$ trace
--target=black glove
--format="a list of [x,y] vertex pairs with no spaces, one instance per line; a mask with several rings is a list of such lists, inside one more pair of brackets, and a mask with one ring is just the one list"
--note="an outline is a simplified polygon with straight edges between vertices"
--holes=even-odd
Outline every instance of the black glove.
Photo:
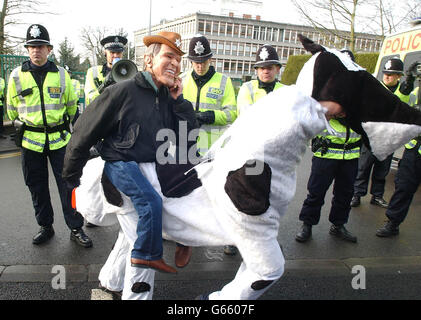
[[69,190],[74,190],[72,189],[77,188],[80,184],[80,178],[67,178],[69,179],[64,179],[66,186]]
[[201,111],[196,112],[196,117],[199,123],[199,125],[208,124],[213,124],[215,121],[215,115],[214,111],[210,110],[210,111],[199,112]]
[[412,63],[409,68],[408,68],[406,72],[406,76],[410,76],[415,77],[417,74],[417,67],[420,63],[417,61],[413,63]]

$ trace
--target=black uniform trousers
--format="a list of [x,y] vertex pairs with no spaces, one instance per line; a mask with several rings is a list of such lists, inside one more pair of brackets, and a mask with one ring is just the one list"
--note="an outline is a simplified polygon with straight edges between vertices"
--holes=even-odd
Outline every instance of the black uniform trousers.
[[385,160],[381,161],[380,162],[364,144],[361,149],[357,175],[354,186],[354,195],[362,197],[366,195],[368,190],[368,186],[371,172],[372,172],[370,194],[377,197],[383,197],[384,193],[386,177],[389,173],[392,160],[393,154],[389,155]]
[[358,159],[346,160],[341,160],[321,158],[313,156],[311,172],[307,187],[309,192],[300,212],[299,219],[305,223],[311,225],[316,225],[320,221],[321,209],[324,204],[324,199],[327,191],[334,180],[333,192],[333,196],[331,208],[329,216],[329,221],[335,225],[342,225],[348,222],[349,213],[351,209],[350,204],[353,194],[353,187],[358,167]]
[[4,118],[4,109],[3,105],[0,105],[0,134],[3,133],[4,129],[3,116]]
[[41,153],[22,148],[22,167],[25,182],[29,189],[31,194],[37,222],[40,226],[51,226],[54,221],[54,215],[50,197],[49,184],[48,160],[50,162],[59,192],[62,208],[67,226],[71,229],[76,229],[82,227],[84,219],[71,205],[71,196],[72,190],[68,189],[62,177],[62,172],[66,147],[60,149]]
[[395,191],[390,201],[389,206],[386,212],[386,216],[394,223],[399,224],[403,222],[407,215],[410,205],[417,190],[421,182],[421,156],[418,151],[419,142],[416,147],[412,149],[405,149],[401,161],[400,159],[398,170],[395,177]]

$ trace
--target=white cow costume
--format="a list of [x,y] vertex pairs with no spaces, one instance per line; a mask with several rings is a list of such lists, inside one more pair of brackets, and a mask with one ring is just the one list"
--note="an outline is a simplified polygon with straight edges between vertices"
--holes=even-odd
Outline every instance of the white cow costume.
[[[211,246],[234,245],[239,248],[243,261],[233,281],[224,286],[221,290],[210,294],[208,299],[257,299],[283,274],[285,260],[277,240],[279,223],[295,193],[296,183],[296,170],[310,139],[323,130],[330,127],[325,117],[325,110],[311,95],[319,101],[329,99],[341,103],[350,117],[350,127],[363,135],[365,142],[370,144],[374,153],[381,159],[421,132],[421,113],[411,113],[411,117],[397,120],[389,115],[378,115],[365,111],[372,97],[357,100],[363,105],[357,113],[351,110],[350,101],[343,101],[343,95],[336,97],[325,85],[333,77],[338,77],[338,70],[320,76],[320,57],[326,56],[342,68],[339,72],[351,74],[364,73],[364,78],[372,77],[339,51],[326,49],[305,38],[301,38],[305,47],[314,54],[304,67],[295,86],[283,87],[269,94],[247,109],[212,147],[209,152],[213,160],[199,165],[195,168],[203,185],[186,196],[179,198],[167,198],[162,195],[154,164],[146,163],[139,165],[143,173],[163,198],[163,237],[190,246]],[[138,216],[129,199],[123,194],[123,207],[113,206],[106,201],[100,181],[104,163],[99,157],[88,162],[84,169],[80,187],[76,190],[77,210],[89,221],[98,225],[109,225],[118,221],[121,229],[116,243],[100,273],[99,279],[102,285],[112,291],[123,291],[123,299],[152,299],[155,270],[131,267],[129,259],[132,246],[137,237],[136,230]],[[382,104],[395,104],[392,95],[385,91],[380,94]],[[375,91],[383,89],[375,78],[369,85],[375,85]],[[390,122],[412,123],[417,125],[390,124]],[[387,121],[387,125],[368,122],[371,121]],[[407,112],[412,112],[408,106],[399,106]],[[335,80],[334,84],[342,84],[343,79]],[[256,160],[254,164],[244,165],[250,160]],[[364,91],[368,96],[374,92]],[[361,119],[365,122],[361,128]]]

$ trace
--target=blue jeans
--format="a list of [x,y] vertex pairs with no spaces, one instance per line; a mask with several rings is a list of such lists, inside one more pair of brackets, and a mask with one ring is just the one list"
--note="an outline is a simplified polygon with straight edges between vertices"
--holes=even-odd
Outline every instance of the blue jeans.
[[132,161],[130,162],[117,161],[115,162],[106,162],[104,168],[104,172],[117,189],[130,198],[138,214],[139,218],[137,226],[137,240],[135,241],[131,256],[134,258],[146,260],[157,260],[161,259],[163,254],[162,233],[162,199],[149,182],[143,175],[140,170],[137,163]]

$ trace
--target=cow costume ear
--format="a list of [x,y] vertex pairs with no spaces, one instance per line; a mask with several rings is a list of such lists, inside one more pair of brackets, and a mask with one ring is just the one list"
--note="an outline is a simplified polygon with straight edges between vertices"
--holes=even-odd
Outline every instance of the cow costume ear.
[[298,38],[306,50],[314,55],[315,53],[320,52],[326,51],[326,49],[322,46],[319,44],[314,43],[313,41],[308,38],[307,38],[300,34],[298,34]]

